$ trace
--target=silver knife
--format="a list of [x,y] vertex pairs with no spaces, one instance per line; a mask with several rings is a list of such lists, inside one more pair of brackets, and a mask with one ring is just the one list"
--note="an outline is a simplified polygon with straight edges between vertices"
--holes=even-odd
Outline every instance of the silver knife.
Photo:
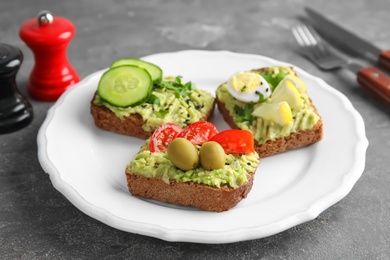
[[370,42],[362,38],[343,28],[332,21],[331,21],[318,12],[308,7],[305,7],[305,10],[311,19],[310,20],[312,24],[319,32],[322,36],[332,43],[346,50],[354,53],[364,58],[368,59],[377,63],[378,65],[387,70],[390,71],[390,50],[382,50]]

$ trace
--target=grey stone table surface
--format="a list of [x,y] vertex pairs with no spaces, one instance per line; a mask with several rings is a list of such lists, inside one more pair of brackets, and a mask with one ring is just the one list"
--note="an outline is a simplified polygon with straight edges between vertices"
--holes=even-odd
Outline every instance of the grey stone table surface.
[[[26,86],[34,61],[33,55],[19,37],[18,32],[21,25],[42,10],[50,10],[53,14],[66,17],[76,25],[77,33],[67,50],[69,60],[82,78],[96,71],[107,67],[113,60],[126,56],[141,57],[149,54],[190,49],[221,50],[262,55],[293,64],[322,79],[347,96],[364,120],[369,145],[366,156],[366,165],[363,174],[346,197],[323,212],[315,219],[274,235],[260,239],[224,244],[203,244],[165,241],[155,238],[124,232],[105,225],[81,212],[53,187],[48,175],[42,169],[37,157],[37,133],[53,103],[37,101],[29,98],[34,110],[34,120],[28,127],[16,132],[0,136],[0,259],[238,259],[390,259],[390,172],[389,168],[390,150],[390,110],[364,91],[353,81],[342,73],[321,71],[296,52],[289,28],[292,23],[304,15],[304,6],[308,5],[321,11],[348,29],[356,32],[383,49],[390,49],[390,2],[386,0],[326,1],[310,0],[247,0],[243,1],[227,0],[192,1],[164,0],[103,1],[81,0],[54,1],[46,0],[0,0],[0,41],[20,48],[24,54],[24,61],[17,77],[17,83],[21,91],[27,95]],[[338,162],[328,162],[336,167]]]

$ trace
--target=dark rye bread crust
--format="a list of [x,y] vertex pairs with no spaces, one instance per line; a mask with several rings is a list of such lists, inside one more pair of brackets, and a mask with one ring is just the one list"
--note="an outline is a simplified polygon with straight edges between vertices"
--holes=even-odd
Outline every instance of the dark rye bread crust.
[[134,196],[146,198],[183,206],[190,206],[209,211],[220,212],[229,210],[238,204],[242,199],[246,198],[252,188],[254,177],[254,173],[251,173],[248,182],[236,188],[224,187],[218,188],[192,182],[183,182],[170,179],[169,184],[163,181],[162,179],[154,177],[152,178],[130,172],[126,169],[126,177],[129,191]]
[[[270,140],[263,144],[259,144],[255,139],[255,151],[259,154],[260,158],[263,158],[280,153],[293,149],[305,146],[316,142],[321,140],[323,136],[323,125],[321,117],[317,123],[312,129],[304,130],[292,133],[288,136],[274,140]],[[220,101],[216,98],[217,105],[219,110],[223,116],[224,120],[228,123],[231,128],[236,129],[240,129],[236,124],[226,108],[224,103]],[[318,114],[316,107],[312,103],[311,105],[313,106],[317,114]]]
[[[146,122],[143,119],[140,114],[132,114],[122,120],[118,117],[109,109],[104,106],[98,106],[93,103],[96,93],[95,94],[90,103],[90,112],[94,120],[95,125],[100,128],[109,131],[115,132],[121,134],[132,136],[144,139],[148,138],[154,133],[145,131],[142,127]],[[215,105],[213,105],[212,108],[205,116],[202,120],[208,120],[212,114],[214,110]]]

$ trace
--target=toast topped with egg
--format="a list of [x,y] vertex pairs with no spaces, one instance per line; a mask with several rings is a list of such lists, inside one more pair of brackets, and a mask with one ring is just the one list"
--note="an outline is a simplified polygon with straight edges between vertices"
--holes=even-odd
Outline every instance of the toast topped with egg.
[[102,129],[118,133],[145,139],[151,136],[155,129],[166,122],[172,122],[182,127],[186,126],[193,122],[201,120],[206,120],[212,115],[215,104],[215,99],[209,92],[196,88],[194,84],[190,82],[183,82],[180,76],[163,77],[162,71],[157,65],[138,59],[129,58],[115,61],[107,71],[102,76],[99,82],[98,87],[90,103],[90,111],[93,117],[95,125]]
[[219,86],[216,92],[216,97],[217,105],[225,120],[233,129],[241,129],[250,131],[253,135],[255,143],[255,149],[261,158],[269,156],[297,148],[312,144],[322,139],[323,135],[323,126],[321,117],[307,92],[305,83],[300,79],[295,71],[292,67],[280,66],[275,66],[237,73],[233,75],[226,82]]
[[151,199],[178,205],[195,207],[207,211],[222,212],[230,209],[238,204],[242,199],[246,198],[252,188],[255,172],[260,162],[259,157],[254,149],[253,135],[248,131],[242,130],[226,130],[218,133],[217,128],[207,121],[198,121],[183,129],[172,123],[166,123],[159,127],[145,143],[126,167],[126,175],[129,192],[134,196]]

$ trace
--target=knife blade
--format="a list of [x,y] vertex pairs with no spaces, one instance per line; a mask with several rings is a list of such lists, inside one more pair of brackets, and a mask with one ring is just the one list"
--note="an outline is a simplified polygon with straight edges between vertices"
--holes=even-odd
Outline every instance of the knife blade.
[[370,42],[345,29],[339,25],[332,21],[313,9],[309,7],[305,7],[305,10],[311,19],[313,27],[325,38],[332,43],[345,50],[353,53],[378,64],[381,67],[389,71],[390,71],[390,50],[382,50]]

